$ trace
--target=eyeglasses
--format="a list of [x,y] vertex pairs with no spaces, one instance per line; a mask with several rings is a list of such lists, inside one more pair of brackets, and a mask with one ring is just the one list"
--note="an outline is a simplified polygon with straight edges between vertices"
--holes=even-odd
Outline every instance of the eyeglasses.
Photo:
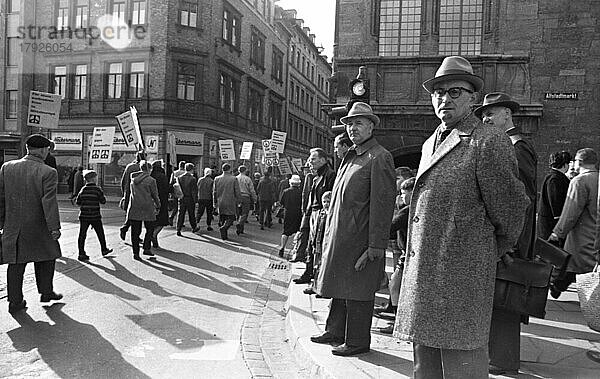
[[443,97],[446,93],[451,97],[449,98],[455,99],[459,98],[462,94],[462,91],[464,91],[472,94],[474,92],[472,90],[462,87],[452,87],[447,89],[439,88],[434,89],[433,92],[430,93],[432,97],[440,98]]

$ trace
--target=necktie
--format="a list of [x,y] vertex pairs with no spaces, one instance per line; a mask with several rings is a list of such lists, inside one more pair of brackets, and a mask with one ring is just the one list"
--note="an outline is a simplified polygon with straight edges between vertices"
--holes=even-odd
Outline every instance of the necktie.
[[438,139],[436,143],[435,150],[439,149],[438,148],[441,144],[448,136],[451,133],[452,129],[447,129],[443,131],[442,131],[438,137]]

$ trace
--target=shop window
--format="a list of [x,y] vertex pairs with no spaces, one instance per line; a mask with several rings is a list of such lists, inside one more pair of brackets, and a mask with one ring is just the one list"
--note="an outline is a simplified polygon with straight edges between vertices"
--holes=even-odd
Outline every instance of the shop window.
[[110,63],[107,78],[107,97],[111,99],[117,99],[121,98],[122,94],[122,63]]
[[180,4],[180,25],[192,27],[197,27],[198,11],[198,6],[197,2],[191,1],[182,1]]
[[177,98],[185,100],[195,100],[196,66],[192,64],[183,63],[178,63],[177,80]]
[[74,88],[73,99],[85,99],[87,96],[87,65],[76,65],[75,68],[74,84]]
[[145,62],[133,62],[130,64],[129,97],[132,98],[140,98],[144,96],[145,84]]
[[9,90],[7,91],[6,92],[6,104],[5,108],[6,110],[6,116],[4,116],[8,119],[16,119],[17,117],[17,109],[18,91],[14,90]]

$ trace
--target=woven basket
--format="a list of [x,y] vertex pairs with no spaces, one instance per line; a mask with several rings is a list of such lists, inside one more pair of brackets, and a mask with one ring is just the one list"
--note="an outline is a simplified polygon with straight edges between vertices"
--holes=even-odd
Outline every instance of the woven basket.
[[578,288],[578,294],[582,313],[589,327],[594,330],[600,332],[600,273],[598,269],[598,265],[597,264],[593,271],[589,273],[577,275],[576,280]]

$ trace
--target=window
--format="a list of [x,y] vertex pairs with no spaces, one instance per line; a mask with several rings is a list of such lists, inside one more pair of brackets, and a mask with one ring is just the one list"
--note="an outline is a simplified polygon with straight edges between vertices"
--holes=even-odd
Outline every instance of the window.
[[483,0],[441,0],[440,8],[439,41],[439,54],[444,55],[476,55],[480,54],[481,48],[483,10]]
[[291,103],[293,103],[294,99],[294,89],[295,87],[292,81],[290,84],[290,96],[289,98]]
[[144,93],[145,85],[144,81],[145,75],[145,62],[132,62],[130,66],[130,78],[129,82],[130,86],[129,95],[130,98],[139,98],[143,97]]
[[297,51],[296,56],[296,68],[301,69],[300,62],[300,51]]
[[277,82],[282,83],[283,81],[283,53],[273,45],[272,60],[272,78],[276,80]]
[[198,4],[195,2],[186,1],[182,1],[180,5],[180,24],[184,26],[195,27],[197,26],[198,8]]
[[19,38],[15,37],[7,37],[7,54],[6,61],[7,66],[17,66],[19,62],[20,54]]
[[125,23],[125,7],[126,5],[125,0],[112,0],[111,3],[111,8],[110,8],[113,19],[117,19],[121,22]]
[[421,0],[382,0],[380,6],[379,29],[379,55],[384,56],[415,56],[419,54],[420,49],[421,9]]
[[88,5],[88,0],[77,0],[75,7],[75,28],[87,28],[88,24],[88,14],[89,10]]
[[253,121],[260,123],[262,122],[263,114],[263,94],[259,91],[254,88],[249,87],[248,92],[248,118]]
[[132,25],[142,25],[146,23],[146,0],[133,0],[131,4],[132,8]]
[[117,99],[121,98],[122,90],[122,63],[110,63],[109,66],[107,82],[107,98]]
[[76,65],[75,68],[74,84],[74,88],[73,99],[85,99],[87,96],[87,65]]
[[67,80],[66,71],[66,66],[54,66],[53,81],[54,91],[53,93],[61,95],[62,98],[65,98],[66,94],[66,78]]
[[68,27],[69,23],[69,0],[59,0],[58,2],[57,17],[57,22],[56,26],[58,30],[66,29]]
[[268,123],[271,129],[276,130],[281,130],[282,124],[281,119],[282,121],[282,111],[283,107],[281,102],[271,99],[269,103],[269,121]]
[[5,107],[6,111],[6,116],[4,116],[8,119],[16,119],[17,117],[17,105],[18,91],[16,90],[9,90],[7,91],[6,92],[6,103]]
[[241,25],[240,17],[238,13],[229,8],[225,8],[223,11],[223,28],[222,37],[224,41],[233,46],[239,49],[240,45]]
[[20,11],[20,1],[22,0],[7,0],[7,13],[16,13]]
[[260,33],[257,29],[253,27],[251,31],[251,36],[250,40],[251,42],[251,46],[250,63],[260,69],[264,69],[265,57],[265,36]]
[[177,73],[177,98],[185,100],[195,100],[195,86],[196,80],[195,65],[191,64],[183,63],[179,63]]
[[220,77],[220,88],[219,92],[220,100],[220,107],[231,112],[237,112],[239,108],[238,106],[239,96],[239,81],[238,81],[229,75],[221,72]]
[[306,74],[305,73],[306,60],[304,56],[302,56],[302,63],[301,70],[302,74]]

